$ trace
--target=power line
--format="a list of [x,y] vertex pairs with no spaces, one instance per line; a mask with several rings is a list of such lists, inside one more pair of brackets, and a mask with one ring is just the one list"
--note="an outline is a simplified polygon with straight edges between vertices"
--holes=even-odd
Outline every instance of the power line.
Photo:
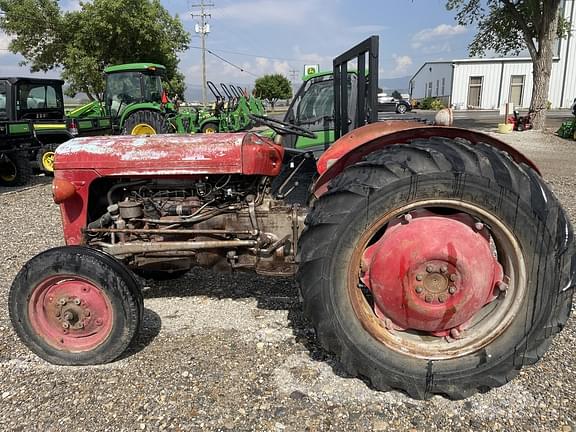
[[[209,49],[205,48],[204,49],[204,50],[213,56],[217,58],[242,72],[246,73],[255,77],[258,78],[259,76],[249,71],[248,71],[243,68],[239,66],[220,56]],[[203,50],[202,49],[201,47],[192,47],[191,48]]]

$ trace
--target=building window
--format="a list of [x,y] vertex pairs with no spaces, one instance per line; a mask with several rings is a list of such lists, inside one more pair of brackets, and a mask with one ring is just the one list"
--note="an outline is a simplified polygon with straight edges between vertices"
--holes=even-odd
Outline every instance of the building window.
[[439,80],[437,80],[436,83],[436,96],[439,96]]
[[468,100],[467,105],[472,108],[481,108],[481,102],[482,88],[483,76],[477,76],[475,77],[470,77],[469,81]]
[[445,78],[442,78],[442,85],[441,90],[442,88],[442,93],[441,93],[443,97],[445,94]]
[[525,79],[525,75],[512,75],[510,81],[509,102],[513,103],[514,107],[523,107],[523,94]]
[[433,83],[431,80],[428,84],[427,97],[432,97],[432,93]]

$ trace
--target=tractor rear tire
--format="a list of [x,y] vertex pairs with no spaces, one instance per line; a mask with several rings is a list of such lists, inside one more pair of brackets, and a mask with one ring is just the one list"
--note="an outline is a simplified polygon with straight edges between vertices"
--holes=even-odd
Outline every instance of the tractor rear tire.
[[218,125],[215,123],[211,122],[203,125],[201,129],[201,132],[205,134],[218,133],[219,131]]
[[[379,390],[399,389],[418,399],[426,399],[436,394],[461,399],[505,384],[518,374],[522,366],[537,362],[549,347],[553,336],[563,328],[570,313],[576,273],[573,230],[568,218],[557,199],[537,173],[528,166],[514,162],[506,153],[484,144],[473,145],[462,139],[429,138],[415,140],[409,144],[397,144],[368,155],[364,160],[349,167],[332,181],[329,191],[318,199],[307,218],[305,230],[300,240],[300,265],[298,277],[305,313],[312,322],[321,345],[335,356],[351,375],[362,377]],[[374,298],[362,283],[366,264],[365,253],[390,227],[409,226],[414,210],[426,212],[433,209],[437,218],[446,219],[455,212],[464,212],[472,216],[493,241],[489,248],[502,266],[505,275],[511,276],[508,290],[495,291],[497,297],[477,311],[460,338],[450,340],[419,330],[403,330],[375,314]],[[393,274],[402,288],[400,297],[416,296],[423,288],[419,285],[409,293],[405,285],[406,269],[398,267],[383,272]],[[406,256],[418,251],[427,238],[441,237],[425,229],[411,239],[417,246],[407,250]],[[450,253],[456,266],[459,248]],[[411,306],[404,301],[401,314]]]
[[125,120],[122,134],[127,135],[146,135],[165,134],[169,132],[168,125],[165,117],[160,112],[147,110],[141,110],[133,113]]
[[18,336],[38,356],[51,363],[62,365],[86,365],[108,363],[121,355],[130,344],[137,333],[143,317],[143,300],[138,279],[120,262],[103,252],[85,247],[70,246],[54,248],[41,253],[33,258],[20,270],[11,287],[8,301],[11,321]]
[[30,180],[32,175],[32,167],[25,152],[12,152],[10,153],[0,153],[0,186],[14,187],[27,185]]

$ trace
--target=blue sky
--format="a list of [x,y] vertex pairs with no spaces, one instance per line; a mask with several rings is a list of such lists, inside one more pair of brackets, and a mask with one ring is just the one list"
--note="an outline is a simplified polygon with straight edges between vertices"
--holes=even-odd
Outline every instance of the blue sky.
[[[380,35],[380,78],[394,78],[412,75],[425,61],[466,57],[468,44],[474,31],[456,25],[453,12],[446,11],[445,0],[366,0],[356,1],[334,0],[211,0],[216,6],[209,9],[212,16],[210,20],[211,31],[207,40],[207,47],[250,73],[242,72],[209,55],[207,59],[208,78],[212,80],[248,84],[253,83],[255,75],[278,72],[289,76],[291,70],[297,70],[300,77],[305,63],[320,63],[323,69],[330,68],[332,58],[372,34]],[[8,38],[0,32],[0,75],[29,75],[28,69],[16,66],[21,58],[6,52]],[[200,50],[192,48],[181,54],[181,69],[190,85],[200,81]],[[195,20],[190,17],[191,5],[197,0],[161,0],[170,13],[179,15],[188,31],[194,32]],[[78,0],[61,0],[61,7],[69,9],[78,7]],[[200,39],[193,35],[191,46],[200,47]]]

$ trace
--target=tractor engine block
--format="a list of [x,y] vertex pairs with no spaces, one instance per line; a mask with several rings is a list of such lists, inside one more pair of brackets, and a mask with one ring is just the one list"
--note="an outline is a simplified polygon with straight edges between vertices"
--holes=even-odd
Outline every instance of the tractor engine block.
[[84,232],[84,241],[91,246],[107,251],[133,268],[138,268],[173,272],[188,269],[194,264],[209,267],[253,270],[261,274],[280,275],[294,275],[298,240],[307,211],[297,205],[291,205],[271,197],[268,177],[224,176],[200,176],[195,181],[175,179],[150,180],[128,179],[113,182],[109,179],[93,186],[90,196],[94,199],[89,205],[91,219]]

